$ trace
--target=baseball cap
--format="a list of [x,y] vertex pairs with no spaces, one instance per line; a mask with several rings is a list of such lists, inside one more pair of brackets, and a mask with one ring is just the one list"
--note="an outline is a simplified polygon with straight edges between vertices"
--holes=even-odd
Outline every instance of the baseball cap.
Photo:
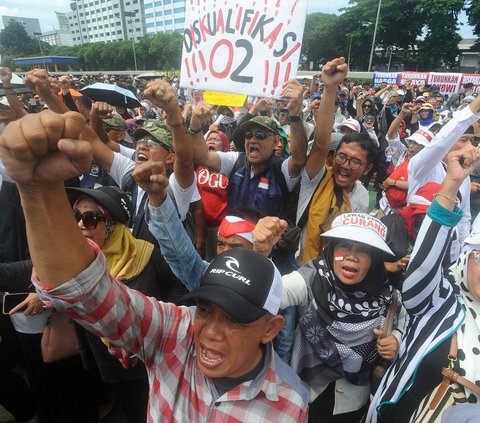
[[4,108],[11,108],[10,104],[6,96],[2,96],[1,98],[0,96],[0,107]]
[[427,146],[431,143],[434,137],[434,135],[430,130],[426,130],[420,129],[414,133],[405,140],[408,141],[413,141],[420,145]]
[[242,130],[247,130],[253,126],[258,126],[262,127],[271,132],[278,134],[278,126],[276,122],[271,118],[267,116],[257,116],[245,122],[240,126]]
[[434,108],[432,104],[428,103],[424,103],[423,106],[422,104],[419,110],[434,110]]
[[405,91],[400,89],[398,90],[397,91],[397,95],[400,96],[405,96]]
[[218,233],[226,238],[235,235],[237,235],[243,238],[253,244],[254,243],[252,232],[255,227],[255,224],[251,222],[241,218],[237,216],[227,215],[220,224],[218,228]]
[[323,237],[349,240],[369,245],[386,253],[391,255],[395,255],[387,245],[386,240],[387,227],[378,219],[365,213],[345,213],[335,218],[332,224],[332,229],[322,234]]
[[470,103],[474,101],[475,99],[475,97],[470,95],[467,96],[461,101],[465,102]]
[[321,98],[321,94],[319,92],[314,92],[311,96],[311,98],[312,100],[316,99],[320,99]]
[[135,130],[133,134],[135,141],[137,141],[145,135],[151,135],[155,141],[156,141],[170,152],[174,152],[173,139],[170,131],[166,125],[162,122],[158,120],[154,119],[150,119],[144,121],[143,125]]
[[362,132],[361,131],[360,124],[356,119],[352,118],[347,118],[349,119],[346,119],[342,122],[337,124],[335,130],[340,131],[342,126],[348,127],[349,128],[358,133]]
[[194,300],[207,300],[219,305],[229,316],[239,323],[252,323],[268,313],[276,315],[279,309],[282,291],[282,279],[280,273],[269,259],[251,250],[243,248],[234,248],[215,257],[206,270],[201,280],[199,287],[183,297],[181,301],[185,303],[190,303]]
[[114,129],[122,131],[127,129],[127,125],[123,118],[118,114],[113,114],[111,118],[103,119],[103,123],[108,126]]
[[104,186],[95,189],[77,188],[67,188],[68,195],[72,203],[82,194],[90,196],[110,212],[113,217],[121,223],[127,223],[131,216],[130,210],[131,208],[131,203],[127,194],[119,188],[114,186]]

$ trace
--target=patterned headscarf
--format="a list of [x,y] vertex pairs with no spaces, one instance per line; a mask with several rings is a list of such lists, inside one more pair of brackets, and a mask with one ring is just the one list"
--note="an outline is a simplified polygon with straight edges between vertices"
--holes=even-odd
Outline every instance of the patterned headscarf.
[[[480,380],[480,368],[479,364],[480,358],[480,301],[470,293],[467,282],[468,278],[468,263],[470,255],[475,253],[471,250],[461,253],[457,261],[450,269],[450,279],[453,284],[463,303],[466,310],[466,318],[457,333],[458,351],[457,356],[460,368],[459,374],[475,384]],[[465,388],[466,395],[468,402],[475,403],[480,402],[480,396]]]

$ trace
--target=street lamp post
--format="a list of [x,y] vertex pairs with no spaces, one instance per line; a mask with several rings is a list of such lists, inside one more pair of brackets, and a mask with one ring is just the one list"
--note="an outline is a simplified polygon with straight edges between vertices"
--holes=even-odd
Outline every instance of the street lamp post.
[[132,11],[131,12],[125,11],[124,13],[125,17],[129,17],[130,30],[132,33],[132,45],[133,51],[134,63],[135,71],[137,71],[138,70],[136,54],[135,45],[135,38],[133,28],[133,20],[132,18],[136,16],[136,12]]
[[348,53],[348,57],[347,64],[350,69],[351,50],[352,46],[353,34],[350,34],[350,40]]
[[379,0],[375,25],[372,43],[370,56],[369,63],[367,71],[371,71],[372,64],[375,47],[377,29],[379,21],[382,0]]
[[42,60],[44,68],[46,69],[46,65],[45,60],[41,43],[40,37],[42,34],[38,32],[34,32],[33,35],[35,35],[37,38],[38,43]]

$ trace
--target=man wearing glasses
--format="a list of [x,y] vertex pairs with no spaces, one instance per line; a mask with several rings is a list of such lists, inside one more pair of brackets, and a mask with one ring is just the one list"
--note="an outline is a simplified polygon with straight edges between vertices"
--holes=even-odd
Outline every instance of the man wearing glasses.
[[322,81],[324,85],[324,90],[320,106],[314,141],[306,162],[302,175],[297,212],[297,223],[304,221],[308,223],[302,228],[299,251],[296,252],[300,262],[304,263],[316,257],[321,253],[323,246],[320,234],[330,229],[331,223],[339,214],[352,211],[366,211],[356,208],[366,199],[368,205],[368,193],[357,188],[357,182],[360,177],[370,171],[376,155],[376,149],[368,134],[355,132],[345,134],[336,149],[332,166],[326,165],[326,160],[331,149],[335,104],[335,100],[339,84],[345,79],[347,72],[347,66],[343,58],[337,58],[327,63],[322,69]]
[[203,139],[194,140],[194,160],[196,166],[205,166],[229,177],[228,194],[227,202],[229,210],[248,208],[255,209],[266,215],[282,217],[285,211],[289,195],[297,183],[300,177],[300,172],[305,162],[307,145],[305,131],[300,116],[303,103],[303,87],[295,80],[286,82],[281,99],[288,100],[287,109],[290,116],[290,147],[291,155],[285,162],[275,156],[275,146],[281,141],[278,131],[279,127],[275,120],[267,116],[257,116],[243,123],[241,127],[244,132],[245,144],[245,153],[207,151],[206,145]]

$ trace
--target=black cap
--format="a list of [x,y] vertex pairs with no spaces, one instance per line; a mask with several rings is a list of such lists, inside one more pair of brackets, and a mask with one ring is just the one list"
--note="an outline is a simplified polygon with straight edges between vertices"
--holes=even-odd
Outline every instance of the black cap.
[[114,218],[121,223],[127,223],[131,216],[130,210],[131,208],[131,203],[129,198],[126,193],[121,190],[120,188],[112,186],[105,186],[94,189],[78,188],[67,188],[67,193],[72,203],[82,194],[90,196],[111,213]]
[[201,280],[199,288],[184,296],[181,301],[185,303],[190,303],[194,300],[207,300],[219,305],[229,316],[239,323],[250,323],[258,319],[267,313],[274,315],[278,314],[282,290],[282,280],[279,272],[270,260],[256,252],[243,248],[234,248],[223,253],[215,258],[207,268]]

